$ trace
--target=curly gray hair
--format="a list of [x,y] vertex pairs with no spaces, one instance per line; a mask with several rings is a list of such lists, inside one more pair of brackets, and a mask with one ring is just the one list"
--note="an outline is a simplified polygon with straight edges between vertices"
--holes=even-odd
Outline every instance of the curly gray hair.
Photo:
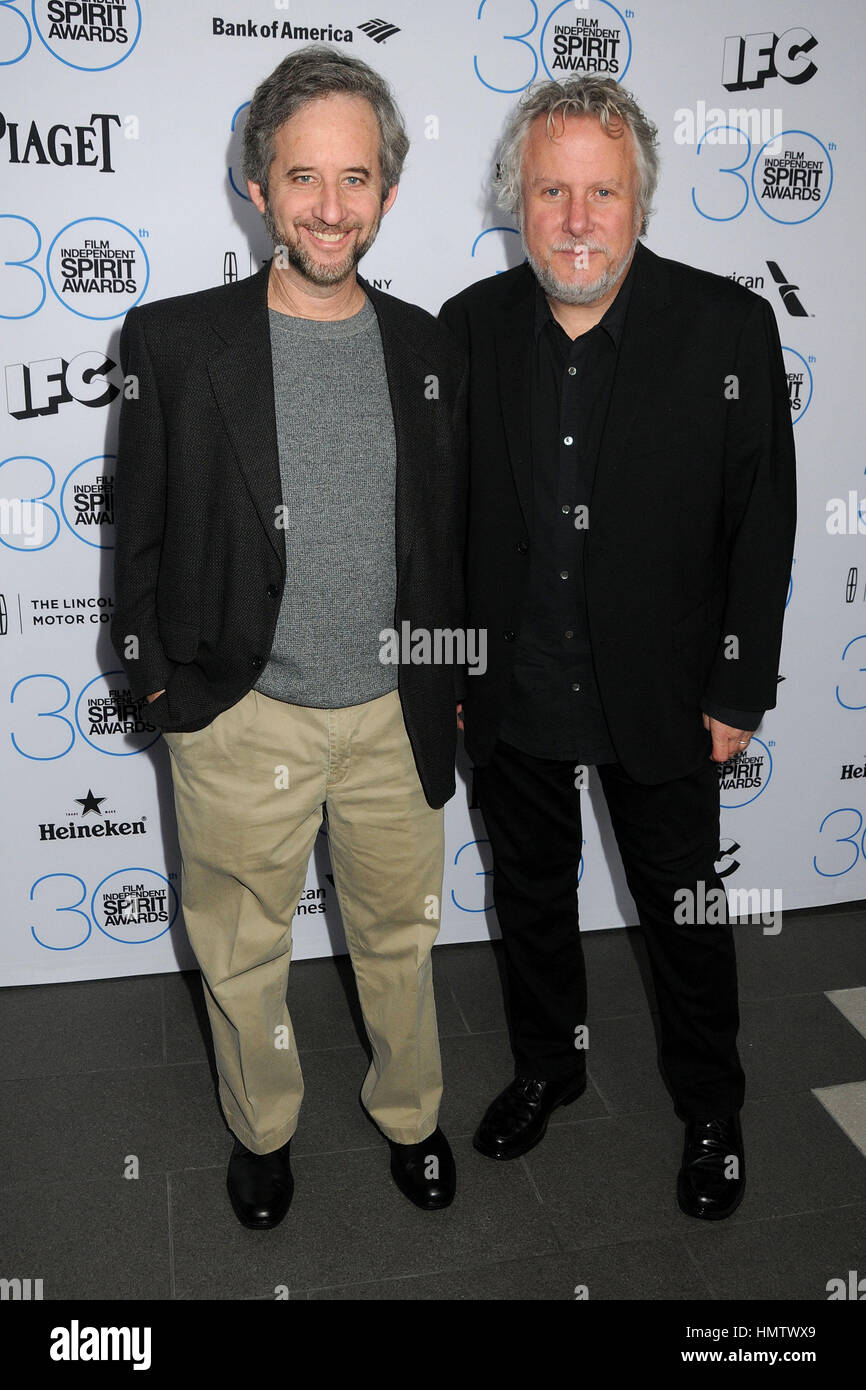
[[605,131],[617,138],[625,128],[632,134],[638,177],[638,204],[642,213],[641,236],[645,233],[652,210],[652,201],[659,177],[658,128],[647,118],[631,94],[610,78],[588,75],[559,82],[546,82],[528,90],[510,116],[502,142],[496,184],[498,205],[513,214],[522,224],[522,183],[521,174],[524,143],[531,124],[540,115],[546,115],[548,135],[552,133],[555,116],[589,115],[598,119]]

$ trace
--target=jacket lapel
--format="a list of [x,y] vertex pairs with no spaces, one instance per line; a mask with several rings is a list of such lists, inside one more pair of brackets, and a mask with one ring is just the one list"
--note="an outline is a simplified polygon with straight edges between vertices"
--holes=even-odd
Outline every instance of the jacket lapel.
[[396,451],[395,545],[398,576],[402,571],[410,552],[418,518],[424,514],[425,496],[423,460],[431,456],[431,437],[424,408],[426,377],[435,370],[435,365],[423,359],[407,335],[399,301],[377,290],[359,276],[359,281],[370,300],[378,319],[393,417]]
[[217,404],[264,529],[285,570],[285,529],[276,525],[276,511],[282,500],[276,425],[273,376],[267,298],[270,262],[263,269],[239,284],[237,294],[216,299],[211,322],[225,345],[223,349],[212,354],[208,363],[208,370]]
[[639,242],[635,250],[635,275],[621,340],[608,412],[600,446],[591,504],[610,492],[618,492],[621,499],[628,494],[621,489],[627,484],[629,436],[652,405],[658,381],[670,380],[669,359],[671,347],[667,337],[666,312],[670,302],[668,275],[662,261]]
[[[274,388],[267,301],[269,265],[243,283],[236,298],[220,297],[211,322],[226,346],[211,356],[208,369],[217,404],[266,533],[285,569],[285,531],[275,525],[275,513],[282,500],[274,399]],[[430,439],[424,408],[425,377],[436,368],[423,360],[406,334],[399,301],[380,293],[359,276],[359,281],[370,299],[379,322],[394,423],[396,450],[396,557],[399,574],[410,552],[416,522],[424,507],[424,472],[417,461],[429,455]]]
[[531,388],[534,354],[534,301],[535,277],[527,266],[507,302],[499,309],[495,335],[498,370],[497,375],[503,421],[512,471],[527,531],[531,531],[533,511],[531,442]]

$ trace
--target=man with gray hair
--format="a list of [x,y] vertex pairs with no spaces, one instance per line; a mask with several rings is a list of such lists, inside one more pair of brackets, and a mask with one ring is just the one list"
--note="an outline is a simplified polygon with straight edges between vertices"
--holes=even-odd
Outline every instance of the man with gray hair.
[[713,1220],[727,1217],[742,1199],[745,1177],[740,1121],[745,1079],[737,1051],[738,1009],[735,953],[722,890],[704,907],[719,880],[719,766],[742,754],[765,710],[775,705],[778,660],[794,533],[794,452],[785,375],[774,315],[766,300],[720,277],[657,256],[642,245],[658,175],[656,131],[631,96],[612,79],[589,76],[530,89],[509,120],[499,168],[500,202],[516,216],[529,263],[476,284],[446,303],[440,317],[471,353],[467,623],[488,630],[488,671],[469,684],[464,713],[466,742],[493,854],[493,895],[503,939],[515,1078],[487,1109],[474,1146],[492,1159],[515,1159],[543,1139],[552,1111],[575,1100],[586,1087],[586,983],[578,923],[577,886],[582,854],[581,793],[593,779],[602,789],[644,936],[657,1000],[661,1067],[686,1133],[676,1195],[684,1213]]
[[247,1227],[266,1230],[284,1219],[294,1190],[289,1152],[304,1090],[286,997],[294,915],[326,811],[333,874],[372,1056],[361,1094],[363,1104],[390,1144],[392,1177],[409,1200],[426,1210],[448,1206],[456,1190],[453,1157],[437,1122],[442,1085],[430,956],[439,923],[444,851],[442,806],[453,793],[457,695],[453,666],[383,664],[379,635],[403,624],[433,633],[463,624],[459,558],[466,370],[462,353],[432,316],[367,284],[355,271],[395,199],[409,140],[387,84],[363,62],[322,46],[292,52],[255,91],[245,126],[244,159],[250,197],[263,216],[277,251],[272,261],[248,280],[133,309],[120,338],[123,370],[139,378],[139,398],[122,406],[117,470],[116,606],[112,634],[135,696],[145,699],[169,746],[182,859],[184,919],[201,969],[215,1049],[221,1105],[235,1138],[226,1181],[236,1216]]

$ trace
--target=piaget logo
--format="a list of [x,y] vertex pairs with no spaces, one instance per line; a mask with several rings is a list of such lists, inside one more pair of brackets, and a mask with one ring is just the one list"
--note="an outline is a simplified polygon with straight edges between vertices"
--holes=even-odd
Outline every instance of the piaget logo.
[[121,117],[115,113],[91,113],[89,125],[58,123],[39,126],[35,119],[27,123],[17,120],[9,120],[0,112],[0,157],[4,157],[12,164],[34,164],[64,166],[92,167],[103,173],[113,173],[111,142],[112,126],[121,126]]

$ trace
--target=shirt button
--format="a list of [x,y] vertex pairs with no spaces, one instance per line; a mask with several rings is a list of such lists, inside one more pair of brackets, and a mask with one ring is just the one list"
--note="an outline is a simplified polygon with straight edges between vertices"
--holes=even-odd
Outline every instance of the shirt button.
[[528,543],[523,540],[519,540],[516,544],[516,549],[519,554],[526,554],[528,551]]
[[571,687],[573,692],[577,692],[581,689],[579,683],[573,683]]
[[560,573],[560,578],[564,580],[568,578],[569,571],[563,569]]
[[515,634],[512,630],[508,630],[503,633],[503,637],[506,642],[513,642],[515,639]]
[[267,595],[272,598],[276,598],[279,593],[279,586],[275,584],[269,584],[267,587]]
[[573,630],[566,630],[564,634],[565,638],[569,640],[573,638]]
[[564,437],[563,443],[569,446],[573,444],[573,436],[568,435]]
[[568,375],[572,376],[576,375],[577,368],[571,365],[568,369]]
[[565,515],[569,515],[571,510],[570,506],[567,504],[563,504],[561,507],[561,512]]

